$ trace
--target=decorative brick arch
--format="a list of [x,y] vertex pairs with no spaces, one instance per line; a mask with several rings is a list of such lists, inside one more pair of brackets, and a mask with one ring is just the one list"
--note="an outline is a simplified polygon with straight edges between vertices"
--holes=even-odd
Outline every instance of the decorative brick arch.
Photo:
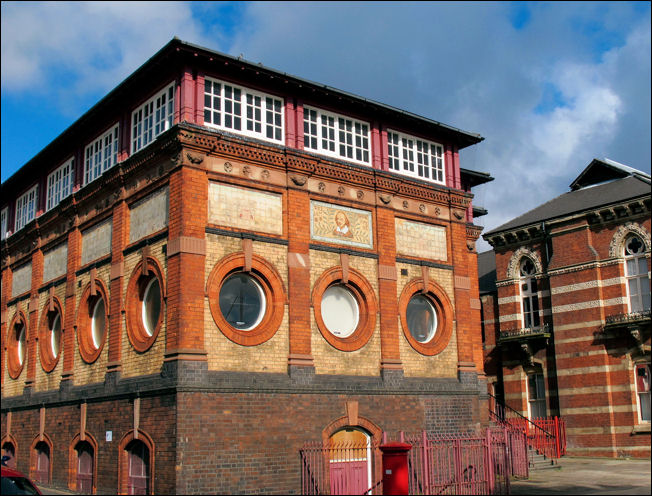
[[39,341],[38,346],[41,365],[44,371],[49,373],[55,368],[63,351],[62,348],[65,341],[63,336],[65,335],[63,306],[58,298],[54,295],[52,302],[53,311],[58,312],[61,325],[61,333],[60,349],[58,355],[54,356],[50,345],[51,341],[50,316],[51,311],[49,301],[42,310],[40,322],[38,330]]
[[506,273],[506,279],[518,280],[520,277],[519,268],[521,259],[525,257],[529,258],[535,266],[537,275],[543,273],[543,269],[541,261],[538,255],[533,251],[525,247],[521,247],[515,251],[510,258]]
[[89,432],[85,431],[83,441],[81,438],[81,434],[77,433],[73,438],[69,446],[68,452],[69,452],[68,486],[71,491],[81,492],[77,486],[77,466],[78,468],[77,452],[76,448],[79,442],[84,441],[88,443],[93,448],[93,483],[92,494],[95,494],[97,489],[97,464],[98,444],[95,438]]
[[[128,284],[126,296],[126,311],[125,313],[127,334],[130,342],[136,351],[142,353],[148,350],[156,340],[166,314],[165,308],[166,294],[166,290],[164,272],[158,260],[152,257],[146,257],[148,271],[147,275],[143,273],[143,261],[141,260],[133,270]],[[144,296],[144,291],[143,282],[152,280],[150,279],[154,278],[158,281],[161,297],[161,304],[159,317],[156,325],[150,335],[147,331],[142,316],[142,307]]]
[[367,432],[370,436],[372,441],[372,445],[379,445],[382,440],[382,429],[373,422],[365,417],[357,416],[357,419],[351,419],[350,416],[342,416],[327,425],[322,432],[322,441],[326,444],[332,435],[344,428],[350,427],[359,428]]
[[[81,296],[77,313],[76,325],[79,354],[86,363],[93,363],[100,355],[108,338],[110,331],[109,323],[110,321],[110,309],[109,292],[104,283],[101,279],[95,279],[88,283]],[[104,299],[105,317],[105,327],[104,338],[96,349],[92,340],[92,317],[91,313],[97,297]],[[95,294],[91,294],[94,287]]]
[[9,465],[10,467],[15,468],[18,454],[18,445],[16,439],[10,434],[6,434],[4,437],[3,435],[0,445],[3,451],[4,451],[6,444],[10,444],[13,449],[13,456],[12,461],[13,465]]
[[[320,332],[325,340],[332,346],[338,350],[348,352],[357,350],[365,346],[375,331],[378,307],[374,289],[363,274],[349,267],[345,280],[343,266],[334,266],[323,272],[314,284],[312,294],[312,303],[315,321]],[[321,310],[321,304],[324,292],[331,286],[339,283],[352,293],[359,307],[359,321],[357,327],[350,336],[341,338],[334,335],[329,331],[323,320]]]
[[138,429],[139,431],[131,430],[124,435],[119,444],[118,451],[118,494],[128,494],[129,468],[129,462],[126,449],[132,441],[140,441],[146,446],[149,452],[149,471],[148,475],[149,481],[149,494],[154,494],[155,455],[155,447],[152,438],[142,430]]
[[624,245],[625,241],[630,234],[634,234],[639,236],[645,245],[645,252],[651,252],[651,240],[650,233],[642,226],[636,223],[630,222],[620,226],[614,235],[610,244],[609,251],[609,256],[612,258],[618,258],[623,256]]
[[[10,322],[7,330],[7,334],[5,342],[6,362],[9,375],[12,379],[18,379],[22,372],[26,363],[29,358],[26,350],[29,344],[28,322],[29,322],[25,314],[22,310],[18,309]],[[15,327],[18,322],[23,324],[25,331],[25,348],[23,361],[21,364],[18,356],[18,341],[15,332]]]

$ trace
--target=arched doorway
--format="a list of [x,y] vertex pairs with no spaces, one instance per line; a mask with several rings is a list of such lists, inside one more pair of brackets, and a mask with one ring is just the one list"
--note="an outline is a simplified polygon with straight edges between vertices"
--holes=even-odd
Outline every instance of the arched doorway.
[[35,482],[42,484],[49,484],[50,464],[50,447],[45,441],[38,441],[34,447],[35,455],[34,476]]
[[329,439],[329,446],[328,457],[330,480],[330,495],[365,494],[370,487],[370,481],[372,481],[372,453],[371,434],[359,427],[344,427],[331,435]]
[[149,456],[149,448],[140,440],[132,440],[127,446],[125,450],[127,455],[128,471],[128,482],[127,487],[129,495],[144,495],[149,494]]
[[16,464],[15,456],[16,450],[14,444],[10,441],[5,441],[2,445],[2,457],[5,463],[8,467],[15,468]]
[[93,494],[93,470],[94,450],[90,443],[86,441],[80,441],[75,447],[77,463],[76,472],[76,491],[84,494]]

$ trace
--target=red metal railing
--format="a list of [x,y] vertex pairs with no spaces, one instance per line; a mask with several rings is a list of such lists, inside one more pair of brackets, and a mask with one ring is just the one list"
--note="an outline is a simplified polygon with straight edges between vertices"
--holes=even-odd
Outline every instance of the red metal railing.
[[[513,465],[519,465],[527,472],[527,460],[524,440],[522,433],[513,430],[513,440],[507,427],[497,429],[487,429],[483,436],[434,435],[425,433],[401,436],[401,440],[413,445],[409,455],[409,493],[429,495],[450,494],[509,494]],[[521,449],[513,450],[511,446],[516,443],[519,438],[521,443]],[[520,454],[520,463],[512,457],[516,454]]]
[[494,399],[494,409],[490,411],[490,416],[496,423],[522,431],[527,438],[528,446],[547,457],[557,459],[566,454],[566,436],[565,421],[559,417],[527,418],[508,406],[499,403],[493,395],[489,395]]

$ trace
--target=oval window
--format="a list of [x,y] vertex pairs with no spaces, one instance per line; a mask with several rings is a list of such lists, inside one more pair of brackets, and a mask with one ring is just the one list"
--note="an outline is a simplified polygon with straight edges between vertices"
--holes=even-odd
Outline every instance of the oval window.
[[15,328],[17,345],[17,351],[18,365],[22,367],[23,363],[24,364],[26,352],[26,327],[22,322],[16,324]]
[[334,285],[327,288],[323,294],[321,304],[321,316],[324,323],[329,332],[338,337],[343,338],[351,336],[358,326],[359,320],[359,308],[358,303],[355,297],[349,289],[342,285]]
[[161,308],[161,289],[158,279],[154,276],[147,285],[144,293],[142,305],[142,319],[146,334],[151,337],[155,330],[160,316]]
[[266,304],[265,296],[263,290],[258,282],[254,278],[247,274],[243,273],[237,273],[227,278],[220,289],[219,296],[219,306],[223,317],[230,325],[239,330],[250,330],[256,327],[260,322],[265,314]]
[[104,301],[100,296],[97,300],[93,308],[92,319],[92,338],[93,344],[96,349],[99,349],[104,340],[106,325],[106,314]]
[[60,315],[57,311],[51,321],[50,330],[50,344],[52,357],[56,359],[59,355],[60,351],[62,330],[61,329],[61,319]]
[[437,315],[434,307],[430,300],[422,295],[415,295],[409,301],[406,312],[408,329],[413,338],[420,343],[427,343],[434,337],[437,326]]

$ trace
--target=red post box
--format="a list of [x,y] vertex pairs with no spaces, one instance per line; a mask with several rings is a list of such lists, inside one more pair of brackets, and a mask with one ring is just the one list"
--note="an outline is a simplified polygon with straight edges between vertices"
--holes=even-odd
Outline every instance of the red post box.
[[383,487],[383,495],[407,495],[409,490],[408,479],[408,453],[412,446],[405,443],[394,442],[379,446],[382,453]]

